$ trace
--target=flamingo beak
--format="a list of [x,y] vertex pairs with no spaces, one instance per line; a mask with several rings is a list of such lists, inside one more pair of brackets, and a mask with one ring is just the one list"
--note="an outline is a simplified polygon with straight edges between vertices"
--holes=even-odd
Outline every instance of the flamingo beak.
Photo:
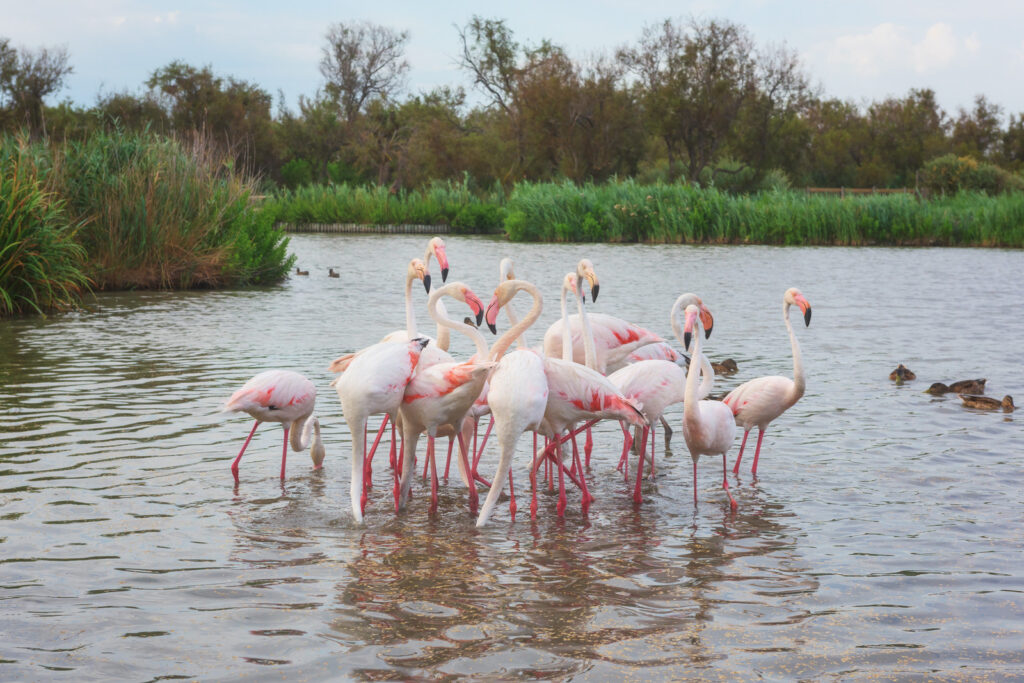
[[431,275],[427,272],[422,278],[425,289],[428,294],[430,293],[431,289]]
[[442,282],[445,283],[449,270],[449,263],[446,254],[445,246],[435,246],[434,250],[439,264],[441,268]]
[[693,335],[693,329],[696,318],[696,314],[691,313],[687,313],[684,326],[684,348],[689,351]]
[[708,339],[711,335],[714,323],[712,313],[701,303],[700,310],[700,315],[701,323],[704,328],[705,334],[705,339]]
[[592,302],[596,302],[600,288],[599,281],[594,270],[588,269],[585,276],[591,288],[591,294]]
[[795,299],[796,303],[800,308],[803,313],[805,324],[805,326],[809,326],[811,319],[811,306],[807,300],[801,295],[797,295]]
[[485,317],[488,327],[493,334],[497,334],[496,323],[497,316],[500,309],[497,294],[495,294],[486,309]]
[[467,289],[464,296],[467,303],[473,312],[476,318],[476,326],[479,327],[483,320],[485,313],[483,305],[480,299],[472,291]]

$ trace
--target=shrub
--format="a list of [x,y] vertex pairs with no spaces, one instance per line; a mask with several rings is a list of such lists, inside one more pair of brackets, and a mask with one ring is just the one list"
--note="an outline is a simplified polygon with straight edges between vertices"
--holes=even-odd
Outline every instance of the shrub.
[[294,189],[301,186],[311,185],[313,178],[312,165],[305,159],[297,158],[286,162],[281,168],[280,172],[282,184],[290,189]]
[[1024,191],[1024,179],[992,164],[978,161],[970,157],[958,157],[952,153],[931,160],[923,166],[921,176],[922,185],[929,191],[936,194],[951,195],[964,190],[985,192],[990,195],[1013,191]]

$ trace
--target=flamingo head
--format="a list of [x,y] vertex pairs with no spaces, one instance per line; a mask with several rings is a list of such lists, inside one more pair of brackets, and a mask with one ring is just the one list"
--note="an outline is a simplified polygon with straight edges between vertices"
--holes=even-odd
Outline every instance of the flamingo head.
[[683,310],[688,306],[692,304],[697,306],[699,310],[699,315],[705,334],[705,338],[710,338],[714,323],[713,317],[710,311],[704,304],[700,297],[693,293],[686,293],[679,296],[674,304],[673,313],[674,317],[676,310]]
[[576,274],[580,285],[585,278],[590,285],[591,291],[592,302],[595,302],[599,292],[599,282],[592,263],[589,259],[582,259],[578,262]]
[[513,267],[513,263],[512,258],[506,257],[501,260],[499,268],[500,270],[500,280],[503,281],[516,279]]
[[449,271],[449,263],[446,254],[446,248],[444,240],[439,237],[434,237],[429,241],[427,251],[425,257],[426,262],[429,264],[429,260],[432,254],[436,258],[441,269],[442,282],[445,282]]
[[476,294],[466,285],[460,282],[449,284],[446,289],[452,289],[452,296],[458,300],[464,302],[469,306],[476,318],[476,326],[479,326],[483,320],[485,311],[482,302]]
[[577,274],[571,272],[566,274],[563,280],[563,291],[570,291],[574,296],[578,296],[577,281]]
[[689,351],[692,338],[693,330],[701,313],[700,309],[696,304],[691,304],[686,307],[684,315],[685,316],[684,329],[684,347]]
[[429,294],[431,286],[431,277],[427,266],[424,261],[418,258],[414,258],[410,261],[407,273],[408,282],[414,279],[420,279],[423,283],[426,290]]
[[518,281],[512,280],[505,280],[497,286],[491,300],[486,309],[485,317],[488,326],[493,334],[497,334],[496,321],[500,308],[508,303],[514,296],[518,290],[517,287]]
[[805,326],[809,326],[811,319],[811,305],[797,288],[790,288],[785,293],[784,298],[784,302],[789,305],[795,305],[799,307],[803,313]]

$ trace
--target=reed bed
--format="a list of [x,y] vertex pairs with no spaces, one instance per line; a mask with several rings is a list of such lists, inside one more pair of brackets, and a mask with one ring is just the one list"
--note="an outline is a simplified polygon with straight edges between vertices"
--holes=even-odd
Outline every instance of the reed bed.
[[46,191],[36,176],[34,161],[22,145],[0,146],[0,317],[29,312],[41,313],[47,310],[68,308],[75,303],[89,283],[84,271],[85,250],[76,240],[77,225],[68,222],[63,202],[52,193]]

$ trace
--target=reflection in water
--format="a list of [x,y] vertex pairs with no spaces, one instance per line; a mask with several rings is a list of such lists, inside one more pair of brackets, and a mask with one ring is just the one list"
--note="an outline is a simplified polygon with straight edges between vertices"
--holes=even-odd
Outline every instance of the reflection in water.
[[[952,376],[989,376],[993,394],[1019,394],[1022,320],[1010,300],[989,292],[985,280],[1012,277],[1024,267],[1024,253],[977,250],[811,249],[693,247],[513,245],[482,239],[449,239],[452,271],[482,294],[491,290],[497,259],[511,254],[522,277],[553,286],[584,251],[602,274],[601,312],[625,312],[640,324],[666,333],[667,312],[679,291],[697,290],[716,314],[711,357],[735,357],[742,371],[717,380],[720,393],[754,376],[790,372],[789,342],[777,328],[778,296],[794,284],[816,300],[815,324],[802,339],[809,393],[766,434],[759,479],[729,476],[740,509],[725,505],[717,462],[700,463],[697,508],[691,502],[690,462],[682,446],[658,459],[658,480],[645,483],[639,507],[615,467],[621,442],[618,426],[599,426],[590,483],[597,500],[585,518],[572,503],[564,521],[555,515],[555,495],[544,493],[537,522],[521,512],[513,524],[502,505],[486,530],[476,530],[457,480],[442,488],[439,514],[429,516],[427,491],[417,482],[409,510],[394,516],[387,470],[379,466],[363,527],[348,516],[348,434],[325,367],[328,360],[377,340],[381,331],[402,325],[402,290],[381,290],[382,273],[403,271],[409,255],[423,252],[421,238],[301,236],[292,245],[312,274],[278,287],[237,292],[103,294],[89,313],[0,322],[0,679],[51,680],[64,670],[77,679],[141,680],[163,678],[415,679],[432,677],[642,679],[927,677],[1012,678],[1024,668],[1021,552],[1024,478],[1018,455],[1022,424],[1011,415],[971,413],[952,401],[921,394],[927,383]],[[298,457],[283,485],[278,478],[280,432],[257,432],[237,486],[228,469],[247,424],[217,410],[233,389],[260,370],[276,367],[298,370],[317,383],[327,458],[322,473]],[[948,301],[966,297],[997,334],[982,336],[948,324]],[[887,378],[895,361],[910,364],[921,379],[896,387]],[[351,268],[334,280],[325,275],[343,251]],[[892,296],[891,309],[870,304],[879,285]],[[454,339],[455,356],[472,353],[466,340]],[[650,290],[650,272],[673,285]],[[735,288],[736,273],[757,286]],[[665,417],[678,426],[682,411],[673,409]],[[559,313],[549,304],[542,328]],[[308,323],[292,329],[292,314]]]

